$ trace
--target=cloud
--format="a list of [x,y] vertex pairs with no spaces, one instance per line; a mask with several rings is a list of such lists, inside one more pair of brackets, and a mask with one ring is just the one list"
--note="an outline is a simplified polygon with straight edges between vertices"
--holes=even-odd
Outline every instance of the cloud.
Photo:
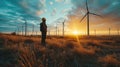
[[39,11],[38,11],[35,13],[39,16],[45,12],[42,10]]
[[71,4],[71,0],[64,0],[65,4]]
[[54,5],[53,4],[52,0],[50,3],[49,1],[50,5]]
[[63,2],[65,0],[55,0],[55,2]]
[[68,9],[64,9],[60,12],[63,13],[67,13],[72,10],[70,9],[72,8],[66,8]]
[[54,8],[51,14],[51,16],[55,16],[57,12],[57,10],[58,9]]
[[[19,21],[16,19],[21,19],[21,20],[25,19],[30,20],[32,19],[32,21],[37,20],[39,21],[40,20],[40,16],[43,12],[42,11],[45,6],[45,0],[1,0],[0,5],[0,10],[1,8],[0,13],[0,25],[3,24],[4,21],[4,25],[2,26],[6,25],[4,26],[9,25],[10,26],[11,24],[11,26],[15,25],[19,25],[19,24],[23,23],[23,21]],[[28,23],[29,25],[29,22]]]
[[56,0],[54,1],[60,3],[63,2],[66,4],[70,4],[71,2],[71,0]]
[[46,6],[46,0],[40,0],[40,3],[44,6]]
[[47,12],[47,9],[44,9],[44,12]]
[[[102,26],[98,28],[103,28],[111,27],[111,26],[116,28],[116,27],[120,28],[120,26],[117,24],[120,24],[119,20],[120,21],[119,17],[120,19],[120,0],[88,0],[88,4],[89,10],[90,12],[98,14],[104,17],[102,18],[96,16],[90,15],[90,23],[91,27],[94,26],[96,26],[98,23],[98,25],[102,24],[104,26],[102,27]],[[85,15],[86,11],[86,7],[85,2],[87,0],[78,0],[74,1],[76,0],[71,0],[71,2],[73,5],[73,9],[69,13],[68,17],[73,16],[78,17],[80,19]],[[86,22],[85,19],[84,21]]]
[[[120,13],[119,13],[120,11],[120,6],[119,8],[120,3],[120,0],[108,0],[110,1],[106,0],[88,0],[88,2],[89,10],[94,13],[95,11],[95,13],[99,13],[105,15],[109,16],[107,15],[111,16],[110,15],[116,15],[115,18],[116,17],[120,17]],[[81,8],[82,9],[86,10],[85,7],[86,9],[85,5],[86,7],[85,2],[87,0],[75,0],[77,1],[71,0],[73,5],[74,5],[74,8],[79,9]],[[119,15],[117,15],[115,14],[117,14]]]
[[[26,18],[27,17],[35,18],[39,16],[35,15],[37,11],[40,11],[43,7],[40,6],[41,2],[40,4],[39,0],[30,1],[28,0],[20,0],[22,1],[14,0],[7,0],[3,2],[4,4],[4,6],[0,7],[1,8],[5,8],[2,10],[6,10],[7,12],[2,12],[0,13],[5,13],[4,16],[7,17],[6,15],[13,16],[10,18],[12,19],[12,17],[17,16],[20,17]],[[9,11],[7,11],[8,9]],[[35,3],[37,4],[34,4]],[[12,6],[9,6],[10,5]],[[16,18],[17,18],[18,17],[16,17]]]

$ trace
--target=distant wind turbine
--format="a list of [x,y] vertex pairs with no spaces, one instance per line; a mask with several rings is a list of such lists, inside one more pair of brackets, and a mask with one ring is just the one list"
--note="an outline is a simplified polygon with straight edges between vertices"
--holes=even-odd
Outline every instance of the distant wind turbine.
[[27,34],[27,23],[26,19],[24,19],[25,23],[25,37]]
[[[24,24],[17,26],[21,29],[22,34],[20,35],[24,35],[24,32],[25,24]],[[22,28],[20,28],[20,27],[21,27]]]
[[33,23],[32,30],[32,35],[34,35],[34,25]]
[[24,31],[23,30],[24,30],[24,26],[22,25],[22,36]]
[[53,27],[49,24],[47,24],[48,30],[48,34],[50,37],[51,33],[51,27]]
[[111,35],[111,28],[109,28],[109,35]]
[[119,28],[118,30],[118,36],[119,34]]
[[96,28],[94,31],[96,37]]
[[20,29],[21,25],[17,25],[16,27],[18,36],[20,32],[21,27]]
[[25,28],[24,24],[20,25],[17,25],[18,29],[19,30],[22,32],[21,35],[25,34],[23,33],[24,31],[24,26]]
[[18,25],[17,27],[18,31],[18,36],[20,31],[19,27]]
[[57,23],[55,29],[56,27],[56,35],[57,37],[57,32],[58,30]]
[[87,0],[86,1],[86,8],[87,12],[81,20],[80,22],[82,22],[85,17],[87,17],[87,34],[89,37],[90,33],[89,35],[90,31],[88,30],[90,30],[89,25],[89,19],[90,15],[89,17],[90,13],[92,15],[100,16],[101,18],[101,16],[96,14],[89,11],[88,3]]
[[63,38],[64,36],[64,32],[65,20],[64,20],[62,24],[63,24]]
[[58,27],[59,23],[60,22],[57,22],[55,27],[56,31],[56,36],[60,35],[59,34],[59,25]]

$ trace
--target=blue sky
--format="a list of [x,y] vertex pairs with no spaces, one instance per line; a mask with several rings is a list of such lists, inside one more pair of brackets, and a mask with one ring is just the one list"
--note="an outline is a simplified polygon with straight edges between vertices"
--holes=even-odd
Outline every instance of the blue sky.
[[[39,28],[38,24],[42,21],[40,21],[40,18],[45,17],[47,20],[47,24],[52,26],[56,26],[55,25],[58,19],[62,18],[65,19],[67,18],[68,23],[71,23],[70,20],[75,18],[75,17],[79,18],[79,20],[83,17],[86,12],[85,5],[85,0],[1,0],[0,5],[0,32],[14,32],[18,26],[19,27],[21,28],[22,25],[24,25],[24,20],[25,18],[28,22],[29,29],[31,29],[31,27],[33,24],[37,27],[36,31],[37,29],[39,32]],[[96,18],[95,16],[91,16],[91,29],[97,28],[95,29],[105,29],[110,27],[115,28],[120,28],[120,9],[120,0],[88,0],[88,4],[90,12],[92,12],[103,16],[104,18],[105,19]]]
[[57,19],[65,17],[67,14],[67,12],[70,8],[71,10],[72,5],[71,5],[69,0],[68,1],[66,0],[67,1],[61,0],[1,0],[0,5],[0,17],[1,15],[0,22],[0,31],[2,32],[6,31],[4,32],[11,31],[15,31],[15,28],[18,26],[23,25],[24,21],[25,18],[28,22],[28,25],[32,25],[32,24],[36,25],[40,23],[40,18],[45,17],[47,20],[47,24],[51,24],[50,25],[54,23],[54,21],[58,20]]

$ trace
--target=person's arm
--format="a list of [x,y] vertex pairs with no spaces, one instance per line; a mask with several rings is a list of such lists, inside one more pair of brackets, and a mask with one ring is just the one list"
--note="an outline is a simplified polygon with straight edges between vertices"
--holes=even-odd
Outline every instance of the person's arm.
[[44,25],[40,24],[40,31],[42,31],[43,26]]

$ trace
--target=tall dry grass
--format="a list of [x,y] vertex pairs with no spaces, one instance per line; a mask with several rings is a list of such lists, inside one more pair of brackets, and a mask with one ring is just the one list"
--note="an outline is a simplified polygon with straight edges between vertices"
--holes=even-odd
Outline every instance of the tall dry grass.
[[[17,36],[9,35],[11,36],[6,35],[2,35],[0,38],[2,42],[0,43],[4,44],[4,48],[7,49],[11,49],[16,51],[15,55],[17,60],[17,64],[16,65],[20,67],[89,67],[87,66],[95,67],[99,67],[104,66],[103,63],[108,63],[108,61],[112,61],[118,64],[114,64],[114,65],[118,65],[119,60],[116,60],[113,56],[111,57],[100,55],[107,46],[103,47],[100,43],[104,41],[103,40],[97,41],[93,38],[92,40],[86,39],[85,40],[82,36],[83,39],[80,39],[79,43],[75,38],[63,38],[65,39],[59,38],[55,38],[47,39],[47,46],[45,47],[40,44],[40,38],[38,37],[29,37]],[[111,58],[110,60],[108,59]]]
[[120,67],[120,61],[116,58],[115,54],[111,54],[113,55],[107,55],[103,57],[99,57],[98,60],[98,61],[102,63],[104,67]]

